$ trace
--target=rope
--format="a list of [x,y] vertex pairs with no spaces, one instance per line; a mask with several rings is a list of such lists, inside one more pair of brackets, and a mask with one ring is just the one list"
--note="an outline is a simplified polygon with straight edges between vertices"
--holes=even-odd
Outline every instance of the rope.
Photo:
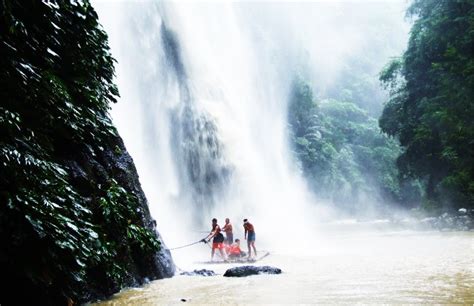
[[191,246],[202,242],[203,239],[202,239],[198,241],[196,241],[196,242],[181,246],[173,248],[169,248],[169,250],[174,250],[183,248]]

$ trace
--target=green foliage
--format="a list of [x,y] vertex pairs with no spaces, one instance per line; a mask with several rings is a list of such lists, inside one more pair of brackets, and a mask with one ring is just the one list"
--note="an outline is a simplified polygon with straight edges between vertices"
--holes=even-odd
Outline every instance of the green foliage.
[[411,205],[416,199],[410,199],[404,193],[411,184],[402,187],[398,180],[398,172],[396,168],[395,161],[400,151],[397,143],[380,133],[376,120],[372,118],[363,110],[353,103],[337,101],[332,99],[322,100],[317,103],[308,84],[299,79],[294,82],[289,107],[289,120],[291,127],[291,137],[296,156],[301,163],[302,171],[317,194],[356,211],[358,207],[368,201],[379,202],[386,199]]
[[[107,236],[115,236],[119,237],[126,236],[128,240],[126,245],[138,245],[142,250],[155,251],[159,250],[159,242],[154,234],[150,230],[139,225],[142,217],[141,213],[141,209],[138,204],[138,200],[135,195],[129,193],[114,180],[112,180],[111,184],[105,195],[99,199],[99,212],[105,221],[106,226],[101,232],[108,233]],[[123,233],[117,232],[117,230],[123,230]],[[109,231],[110,227],[114,231]]]
[[[159,250],[160,244],[155,234],[148,229],[140,225],[142,217],[141,211],[136,196],[128,192],[114,180],[112,180],[109,187],[104,195],[97,200],[98,205],[95,209],[95,224],[98,224],[99,240],[99,250],[94,254],[98,257],[93,258],[98,266],[103,266],[107,274],[107,279],[111,280],[121,286],[127,274],[125,263],[121,260],[117,249],[126,248],[128,253],[133,251],[133,247],[148,252],[155,252]],[[122,237],[126,237],[125,242]]]
[[[37,295],[61,296],[77,300],[82,298],[82,288],[92,281],[89,277],[91,271],[102,271],[117,285],[125,275],[123,248],[142,250],[146,252],[156,251],[159,246],[154,233],[144,227],[136,197],[123,188],[112,178],[104,186],[110,185],[107,190],[101,190],[91,178],[89,189],[84,193],[83,188],[72,183],[72,167],[68,160],[99,156],[117,135],[107,112],[111,102],[115,102],[118,92],[112,80],[114,75],[113,60],[108,49],[106,33],[98,26],[97,16],[88,1],[0,1],[0,99],[2,103],[0,107],[0,202],[5,204],[0,210],[1,243],[0,262],[5,275],[9,275],[24,285],[28,282],[36,285]],[[114,153],[123,154],[118,146]]]
[[428,207],[440,206],[445,208],[474,207],[474,119],[474,59],[473,55],[474,35],[474,3],[470,1],[423,1],[415,0],[407,12],[415,18],[408,47],[402,58],[390,64],[381,74],[380,79],[391,91],[389,100],[380,119],[380,125],[383,131],[398,138],[404,149],[398,161],[399,168],[403,176],[424,179]]

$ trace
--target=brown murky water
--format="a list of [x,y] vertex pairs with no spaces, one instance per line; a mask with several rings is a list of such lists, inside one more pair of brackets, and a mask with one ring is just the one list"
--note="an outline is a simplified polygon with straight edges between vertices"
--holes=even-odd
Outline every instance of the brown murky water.
[[155,281],[141,288],[126,290],[97,305],[162,305],[183,303],[180,299],[186,299],[186,303],[197,304],[293,304],[360,303],[364,304],[383,303],[395,304],[402,303],[451,303],[474,304],[474,232],[453,232],[449,233],[429,232],[398,232],[368,233],[334,235],[326,240],[309,245],[306,254],[291,255],[291,249],[287,252],[275,252],[257,264],[277,266],[283,270],[282,275],[261,275],[242,278],[226,278],[222,276],[223,272],[233,265],[223,264],[218,265],[188,264],[187,269],[212,269],[220,275],[211,277],[193,276],[179,276],[169,279]]

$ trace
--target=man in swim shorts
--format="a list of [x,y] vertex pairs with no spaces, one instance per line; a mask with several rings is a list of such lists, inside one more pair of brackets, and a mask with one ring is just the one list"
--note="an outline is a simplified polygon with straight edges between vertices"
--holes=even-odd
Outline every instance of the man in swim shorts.
[[233,230],[232,225],[229,218],[226,218],[225,220],[225,224],[222,229],[226,234],[225,241],[224,243],[228,245],[231,245],[233,242]]
[[247,241],[248,249],[248,257],[250,260],[251,256],[251,246],[253,249],[256,257],[257,255],[257,251],[255,246],[255,242],[256,238],[254,226],[249,222],[248,223],[248,219],[245,219],[243,220],[244,224],[244,228],[245,232],[244,236]]
[[211,255],[211,261],[213,261],[215,250],[218,249],[220,253],[223,260],[227,260],[226,256],[223,250],[224,248],[223,241],[224,243],[224,237],[222,233],[221,234],[221,229],[217,223],[217,219],[213,217],[212,222],[212,229],[210,233],[205,239],[207,238],[209,242],[212,238],[213,239]]

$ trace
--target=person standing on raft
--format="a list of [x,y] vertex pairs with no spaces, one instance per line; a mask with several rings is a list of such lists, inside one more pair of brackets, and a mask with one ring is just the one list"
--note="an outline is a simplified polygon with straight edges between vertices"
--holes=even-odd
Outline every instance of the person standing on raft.
[[225,240],[225,244],[229,245],[233,244],[233,230],[232,225],[230,222],[229,218],[226,218],[225,220],[225,224],[222,229],[226,234]]
[[217,223],[217,219],[213,217],[212,222],[212,229],[210,233],[207,237],[202,240],[204,240],[209,239],[206,241],[211,241],[209,240],[213,239],[211,255],[211,261],[213,261],[215,250],[218,249],[220,253],[222,258],[225,260],[227,260],[226,256],[224,252],[224,247],[223,243],[224,241],[224,237],[222,233],[221,234],[221,229]]
[[244,236],[247,241],[248,251],[248,257],[250,260],[251,256],[251,246],[253,249],[256,257],[257,255],[257,251],[255,246],[255,242],[256,238],[254,226],[249,222],[248,223],[248,219],[243,219],[244,224],[243,224],[245,232]]

